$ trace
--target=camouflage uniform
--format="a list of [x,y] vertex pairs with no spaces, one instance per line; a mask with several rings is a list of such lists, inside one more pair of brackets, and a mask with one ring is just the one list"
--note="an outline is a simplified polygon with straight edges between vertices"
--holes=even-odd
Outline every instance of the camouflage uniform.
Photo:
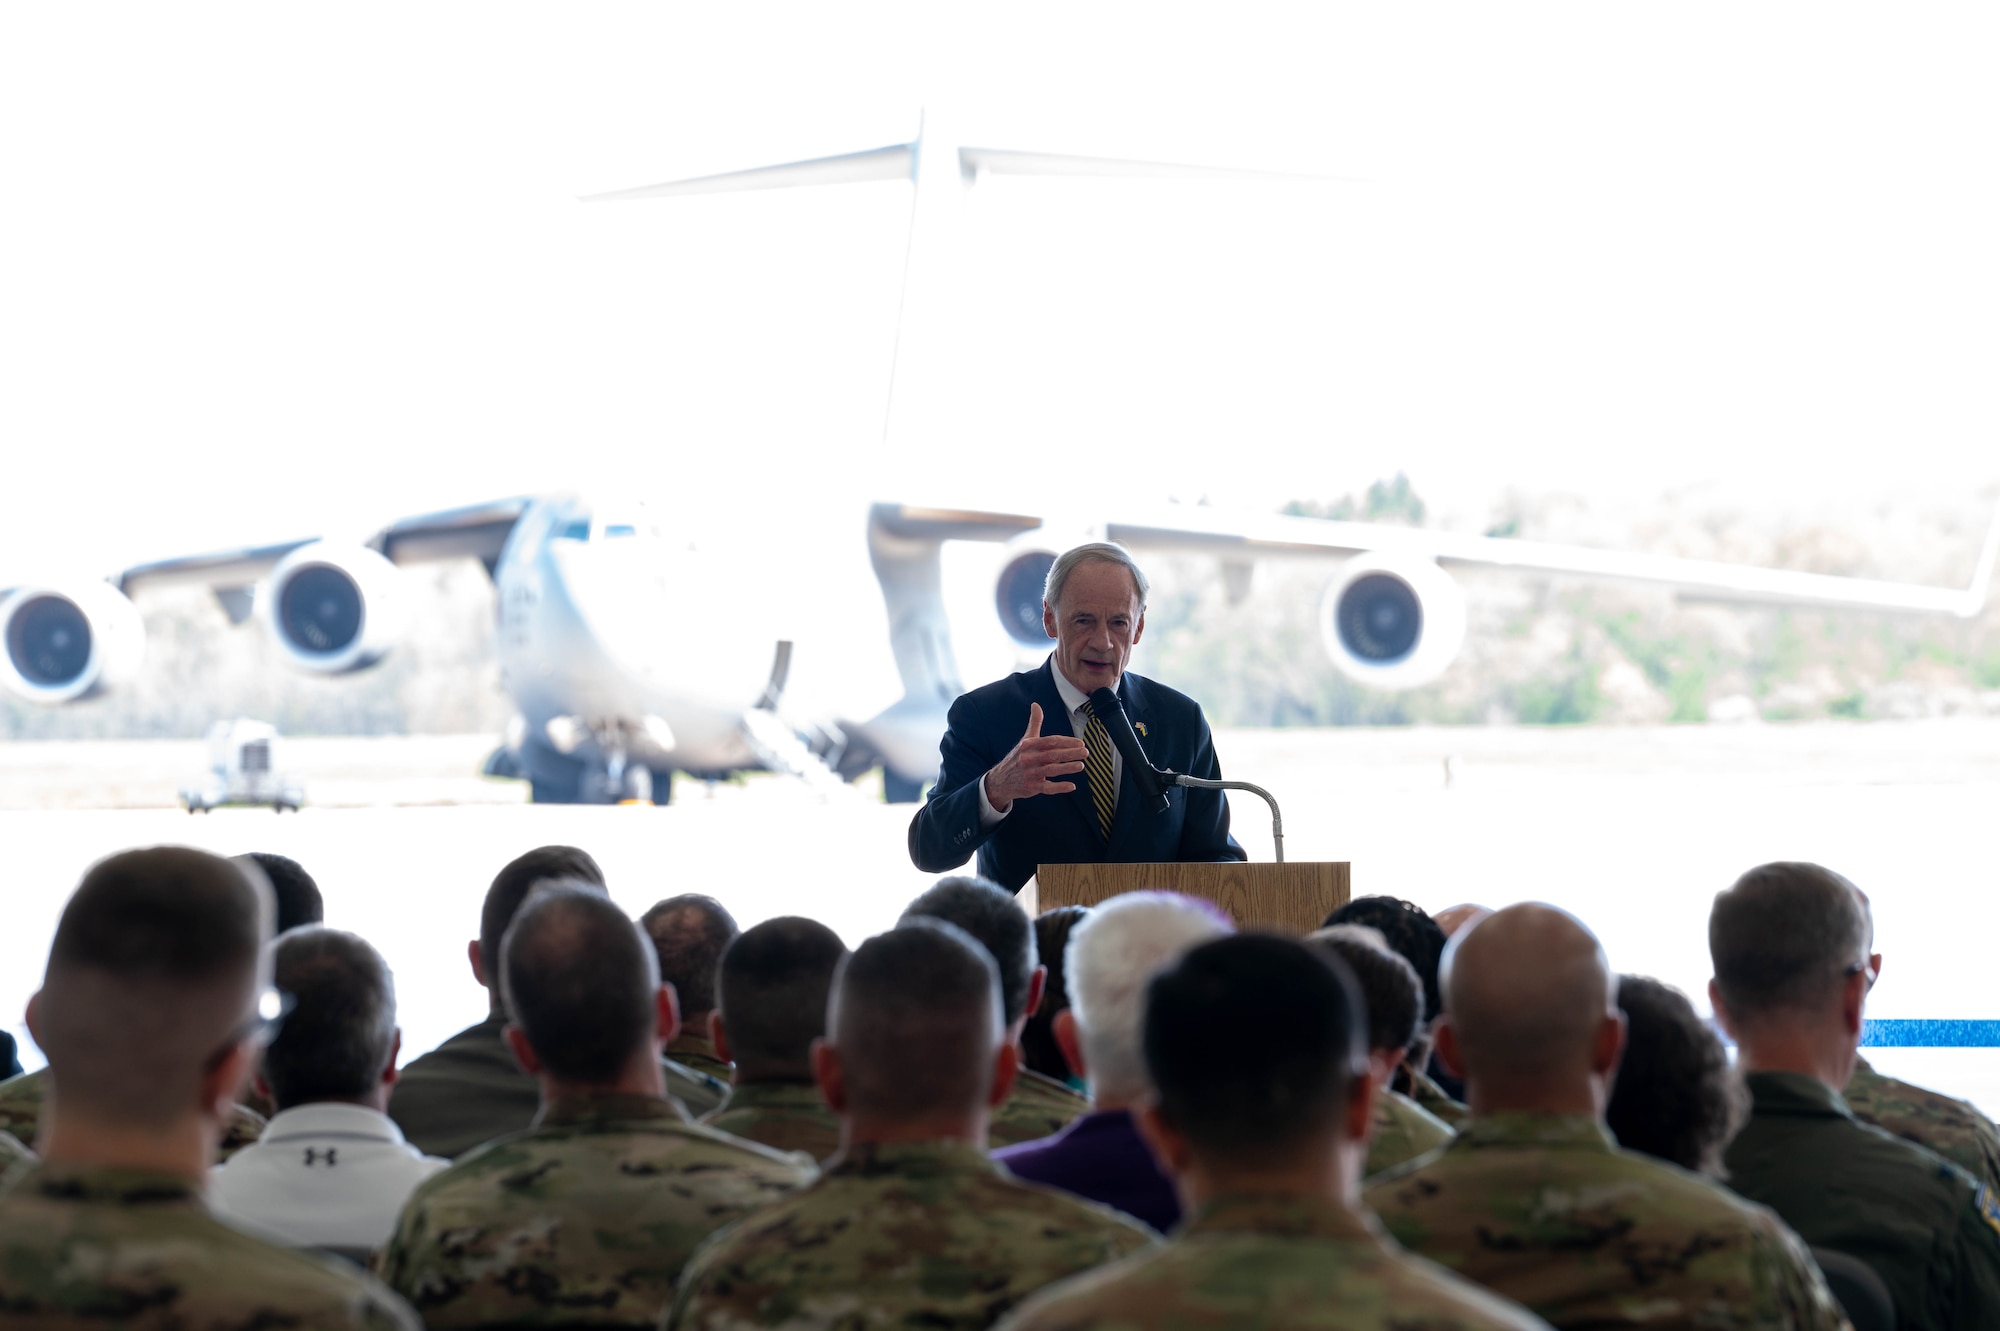
[[652,1327],[673,1294],[676,1278],[691,1252],[716,1229],[812,1180],[814,1168],[802,1157],[779,1154],[691,1123],[667,1100],[621,1095],[557,1100],[541,1115],[532,1131],[489,1144],[418,1186],[379,1265],[385,1280],[412,1301],[431,1330],[499,1324],[523,1326],[586,1322],[608,1326]]
[[1089,1110],[1089,1099],[1056,1080],[1022,1066],[1008,1098],[991,1112],[989,1127],[989,1147],[996,1148],[1051,1136]]
[[11,1331],[67,1331],[71,1328],[112,1327],[182,1331],[250,1331],[281,1327],[291,1331],[418,1331],[419,1323],[407,1305],[358,1270],[261,1241],[219,1221],[205,1208],[196,1184],[172,1174],[74,1165],[38,1164],[12,1173],[0,1198],[0,1321]]
[[[387,1109],[409,1143],[426,1154],[454,1159],[483,1144],[528,1129],[541,1108],[538,1082],[520,1068],[503,1036],[510,1019],[495,1013],[484,1021],[457,1034],[402,1068]],[[713,1110],[727,1092],[727,1083],[664,1059],[668,1093],[680,1101],[691,1117]]]
[[1399,1242],[1535,1312],[1555,1327],[1742,1328],[1746,1331],[1844,1328],[1844,1319],[1805,1247],[1776,1216],[1687,1171],[1616,1147],[1603,1123],[1587,1116],[1505,1113],[1474,1118],[1441,1150],[1371,1181],[1363,1196]]
[[818,1183],[721,1234],[690,1261],[667,1327],[704,1331],[760,1327],[812,1328],[985,1327],[1042,1286],[1151,1245],[1151,1231],[1112,1211],[1058,1192],[1014,1181],[974,1146],[936,1141],[856,1146],[830,1159]]
[[711,1037],[683,1029],[665,1049],[666,1056],[696,1072],[708,1075],[727,1085],[733,1080],[734,1065],[720,1058]]
[[735,1086],[720,1107],[700,1121],[708,1126],[780,1151],[802,1151],[816,1160],[824,1160],[840,1148],[840,1120],[826,1105],[812,1082],[753,1081]]
[[1877,1073],[1865,1060],[1857,1058],[1854,1074],[1841,1096],[1856,1119],[1932,1151],[1962,1168],[1996,1194],[2000,1196],[2000,1132],[1975,1106]]
[[1405,1096],[1385,1089],[1377,1095],[1373,1115],[1373,1127],[1364,1169],[1365,1176],[1372,1176],[1416,1158],[1448,1142],[1454,1133],[1451,1127]]
[[1327,1202],[1294,1197],[1240,1195],[1220,1197],[1201,1207],[1166,1246],[1054,1285],[1031,1299],[1002,1324],[1006,1331],[1146,1331],[1151,1328],[1226,1329],[1324,1328],[1341,1331],[1547,1331],[1546,1325],[1527,1311],[1396,1247],[1373,1219]]
[[7,1132],[0,1131],[0,1175],[4,1175],[8,1168],[32,1154],[24,1144]]
[[1463,1125],[1470,1116],[1464,1104],[1452,1098],[1443,1088],[1420,1069],[1405,1066],[1410,1078],[1409,1099],[1448,1126],[1455,1129]]
[[2000,1201],[1964,1172],[1930,1152],[1855,1120],[1836,1091],[1803,1074],[1756,1072],[1744,1077],[1752,1096],[1752,1117],[1724,1153],[1732,1189],[1773,1209],[1808,1242],[1867,1261],[1888,1286],[1902,1328],[1988,1328],[2000,1326]]
[[[23,1144],[32,1146],[38,1135],[42,1109],[49,1085],[49,1069],[45,1068],[0,1083],[0,1131],[10,1134]],[[226,1161],[239,1151],[257,1142],[266,1126],[266,1119],[239,1103],[225,1125],[218,1149],[217,1162]]]

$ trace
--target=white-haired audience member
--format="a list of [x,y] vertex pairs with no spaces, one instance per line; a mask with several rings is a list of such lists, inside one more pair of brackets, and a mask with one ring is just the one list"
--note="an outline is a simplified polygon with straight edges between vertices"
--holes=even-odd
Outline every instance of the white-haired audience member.
[[392,976],[378,951],[355,934],[309,925],[281,936],[273,946],[273,984],[296,1000],[277,1036],[265,1051],[256,1084],[278,1110],[259,1140],[213,1174],[209,1194],[219,1209],[256,1223],[293,1243],[362,1257],[387,1243],[402,1208],[418,1184],[450,1163],[412,1148],[384,1111],[395,1077],[400,1041]]
[[1114,896],[1073,928],[1065,960],[1071,1008],[1056,1017],[1052,1030],[1069,1064],[1087,1079],[1092,1110],[1053,1135],[996,1151],[994,1157],[1020,1178],[1060,1189],[1130,1214],[1165,1234],[1179,1222],[1181,1210],[1175,1187],[1141,1137],[1132,1112],[1152,1093],[1141,1046],[1144,1005],[1148,981],[1198,944],[1234,931],[1226,916],[1208,903],[1174,893],[1153,891]]

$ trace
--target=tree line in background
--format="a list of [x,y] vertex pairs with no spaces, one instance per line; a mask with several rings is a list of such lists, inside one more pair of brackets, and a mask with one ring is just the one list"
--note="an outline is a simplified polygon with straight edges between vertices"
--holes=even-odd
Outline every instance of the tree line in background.
[[[1379,693],[1352,684],[1333,667],[1320,642],[1319,608],[1330,570],[1325,562],[1267,560],[1256,568],[1250,595],[1235,601],[1217,563],[1193,557],[1158,561],[1140,668],[1201,699],[1216,725],[1576,724],[2000,715],[2000,605],[1971,621],[1772,610],[1681,602],[1661,591],[1580,585],[1498,571],[1462,573],[1469,623],[1459,660],[1436,683],[1403,693]],[[0,699],[0,739],[198,737],[218,718],[254,715],[293,735],[499,733],[512,713],[498,682],[494,590],[483,571],[469,562],[412,569],[405,580],[411,608],[407,637],[377,670],[331,679],[288,670],[264,631],[232,627],[211,595],[194,589],[149,596],[141,605],[148,631],[147,667],[132,687],[61,709]],[[1510,496],[1479,525],[1487,533],[1963,586],[1992,508],[1975,497],[1936,513],[1886,507],[1803,518],[1675,496],[1626,509],[1564,496]],[[1401,474],[1356,495],[1287,505],[1300,515],[1424,525],[1431,510]]]

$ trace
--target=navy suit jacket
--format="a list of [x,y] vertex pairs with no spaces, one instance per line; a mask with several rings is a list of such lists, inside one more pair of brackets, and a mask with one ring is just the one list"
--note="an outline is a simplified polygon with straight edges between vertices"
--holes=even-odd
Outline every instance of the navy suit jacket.
[[[1229,808],[1221,792],[1171,787],[1169,809],[1156,815],[1143,804],[1130,764],[1126,763],[1109,839],[1102,837],[1083,773],[1075,775],[1076,791],[1020,799],[989,833],[980,828],[978,781],[1010,752],[1026,731],[1030,703],[1040,703],[1044,718],[1042,735],[1073,736],[1069,711],[1055,686],[1052,656],[1039,669],[1018,673],[962,695],[949,710],[940,777],[909,828],[912,861],[924,872],[943,873],[961,866],[977,851],[979,873],[1016,892],[1042,863],[1213,862],[1248,859],[1229,831]],[[1220,778],[1210,730],[1198,704],[1182,693],[1127,672],[1119,685],[1120,698],[1154,766],[1209,779]]]

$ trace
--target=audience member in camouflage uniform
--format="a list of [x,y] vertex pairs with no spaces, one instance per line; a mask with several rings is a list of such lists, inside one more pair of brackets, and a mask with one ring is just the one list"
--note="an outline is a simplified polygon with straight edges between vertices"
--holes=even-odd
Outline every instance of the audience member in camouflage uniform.
[[44,986],[29,1006],[29,1027],[51,1061],[55,1089],[40,1139],[43,1162],[9,1170],[0,1200],[0,1322],[27,1331],[96,1327],[232,1331],[279,1327],[302,1331],[418,1331],[408,1307],[360,1271],[262,1242],[215,1219],[202,1200],[202,1182],[237,1092],[255,1063],[263,1028],[257,1017],[272,910],[268,889],[229,861],[192,850],[160,848],[117,855],[91,868],[58,923]]
[[601,892],[554,886],[528,900],[505,935],[502,963],[510,1047],[541,1085],[545,1105],[532,1129],[477,1150],[418,1187],[381,1262],[382,1275],[417,1307],[430,1331],[473,1326],[595,1325],[651,1328],[670,1299],[686,1258],[710,1233],[813,1178],[812,1164],[691,1124],[664,1093],[658,1053],[678,1020],[670,989],[659,982],[656,956],[642,933]]
[[815,1052],[816,1079],[843,1119],[844,1149],[829,1161],[818,1183],[725,1231],[689,1262],[668,1326],[706,1331],[772,1326],[791,1328],[985,1327],[1038,1287],[1149,1245],[1150,1231],[1104,1208],[1012,1180],[984,1155],[987,1108],[1004,1097],[1019,1054],[1003,1028],[998,972],[979,943],[949,924],[920,918],[866,942],[843,964],[829,1016],[829,1037]]
[[799,917],[780,917],[755,926],[728,943],[719,963],[716,1012],[710,1020],[714,1040],[734,1063],[736,1083],[721,1107],[702,1121],[710,1126],[781,1151],[802,1151],[821,1161],[840,1148],[840,1121],[825,1104],[812,1077],[811,1046],[824,1034],[826,1010],[834,974],[847,951],[838,936],[819,922]]
[[[1013,1331],[1083,1331],[1087,1328],[1341,1329],[1345,1331],[1547,1331],[1527,1312],[1397,1247],[1359,1206],[1358,1191],[1374,1081],[1361,1021],[1364,1003],[1335,951],[1254,933],[1202,944],[1151,983],[1145,1004],[1144,1059],[1158,1098],[1141,1112],[1147,1134],[1182,1184],[1192,1216],[1168,1245],[1050,1287],[1024,1305],[1005,1325]],[[1232,1052],[1222,1063],[1207,1054],[1220,1046]]]
[[[0,1084],[0,1131],[10,1134],[25,1145],[32,1146],[37,1138],[49,1081],[49,1070],[45,1067]],[[216,1162],[225,1161],[259,1139],[266,1125],[266,1118],[241,1103],[229,1106],[217,1149]]]
[[1845,1320],[1803,1244],[1773,1214],[1698,1176],[1615,1146],[1603,1122],[1604,1106],[1621,1052],[1623,1024],[1615,1006],[1613,976],[1597,941],[1577,920],[1551,907],[1529,904],[1502,910],[1457,935],[1444,957],[1439,1053],[1465,1076],[1476,1112],[1445,1149],[1373,1180],[1364,1198],[1403,1244],[1530,1308],[1556,1327],[1635,1327],[1840,1328]]
[[[946,920],[963,930],[984,946],[999,968],[1007,1042],[1017,1047],[1028,1017],[1039,1007],[1047,973],[1038,962],[1033,924],[1012,894],[984,878],[963,875],[944,878],[908,906],[902,919],[918,916]],[[989,1118],[990,1146],[999,1147],[1050,1136],[1088,1110],[1088,1100],[1061,1082],[1022,1066],[1006,1101],[995,1108]]]
[[718,1052],[711,1035],[710,1019],[717,1006],[717,974],[720,957],[739,932],[738,924],[720,902],[704,894],[685,894],[655,903],[639,921],[655,945],[663,981],[674,986],[681,1011],[681,1031],[667,1047],[666,1056],[694,1072],[712,1077],[727,1088],[733,1076],[730,1060]]
[[1051,1137],[997,1149],[992,1156],[1018,1178],[1053,1187],[1118,1210],[1166,1234],[1183,1218],[1179,1194],[1141,1135],[1136,1114],[1153,1093],[1141,1045],[1146,987],[1152,977],[1199,944],[1234,931],[1232,921],[1213,904],[1169,891],[1137,891],[1114,896],[1088,915],[1069,932],[1065,965],[1071,1004],[1051,1025],[1064,1064],[1086,1076],[1091,1110]]
[[10,1134],[0,1131],[0,1175],[4,1175],[5,1171],[14,1164],[30,1157],[32,1154],[26,1146]]
[[[1438,969],[1450,932],[1415,903],[1384,895],[1371,895],[1350,900],[1327,916],[1323,927],[1350,925],[1364,927],[1380,935],[1384,946],[1409,962],[1421,982],[1423,993],[1419,1044],[1410,1051],[1391,1087],[1453,1129],[1465,1121],[1468,1111],[1458,1098],[1463,1090],[1456,1082],[1441,1085],[1442,1070],[1434,1058],[1428,1032],[1440,1009]],[[1463,919],[1454,927],[1464,929],[1463,920],[1479,918],[1485,908],[1460,906],[1451,910]]]
[[1360,985],[1365,1002],[1371,1071],[1378,1086],[1364,1177],[1375,1175],[1440,1147],[1453,1135],[1451,1127],[1406,1096],[1390,1089],[1394,1077],[1412,1051],[1424,1046],[1423,995],[1420,977],[1406,959],[1387,948],[1378,930],[1338,924],[1313,933],[1308,940],[1339,957]]
[[1835,1088],[1850,1080],[1871,976],[1868,964],[1872,933],[1866,904],[1849,881],[1815,864],[1774,863],[1751,869],[1715,899],[1708,928],[1714,975],[1709,992],[1718,1018],[1738,1044],[1738,1062],[1753,1098],[1750,1120],[1725,1152],[1731,1188],[1776,1210],[1808,1243],[1867,1261],[1889,1289],[1900,1326],[1931,1328],[2000,1327],[2000,1201],[1968,1175],[1930,1152],[1855,1120]]
[[1985,1186],[1990,1193],[2000,1196],[2000,1131],[1975,1105],[1877,1073],[1864,1058],[1856,1057],[1854,1072],[1842,1094],[1855,1118],[1929,1150],[1959,1166]]
[[[499,990],[499,949],[508,924],[537,885],[558,880],[602,889],[604,878],[592,856],[572,846],[548,845],[526,853],[505,866],[491,883],[483,903],[479,938],[467,946],[472,976],[489,994],[489,1016],[402,1067],[387,1110],[410,1144],[429,1155],[453,1159],[488,1141],[528,1129],[542,1101],[536,1080],[523,1071],[504,1041],[508,1018]],[[705,1113],[720,1102],[727,1085],[708,1075],[669,1061],[663,1064],[667,1090],[693,1114]]]

